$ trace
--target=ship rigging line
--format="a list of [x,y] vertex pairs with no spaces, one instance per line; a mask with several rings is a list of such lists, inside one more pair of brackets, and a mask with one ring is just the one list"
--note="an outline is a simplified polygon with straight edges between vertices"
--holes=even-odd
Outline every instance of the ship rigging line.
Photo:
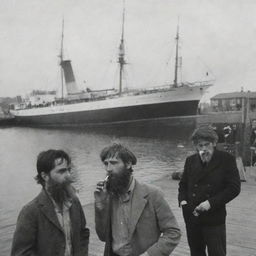
[[61,42],[60,57],[59,55],[60,59],[60,63],[61,75],[61,98],[63,102],[64,99],[64,83],[63,78],[64,74],[63,73],[63,69],[61,65],[63,61],[63,49],[64,33],[64,17],[62,20],[62,27]]
[[213,75],[213,80],[217,80],[216,79],[215,75],[207,64],[198,56],[197,57],[202,64],[206,67],[208,71],[207,72],[211,73],[212,77]]

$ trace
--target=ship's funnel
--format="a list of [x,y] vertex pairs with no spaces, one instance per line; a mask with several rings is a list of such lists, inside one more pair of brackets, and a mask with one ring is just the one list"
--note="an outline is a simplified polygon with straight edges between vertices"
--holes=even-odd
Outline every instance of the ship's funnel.
[[64,60],[62,61],[61,62],[61,67],[63,68],[65,80],[67,92],[67,94],[74,94],[79,93],[78,87],[77,87],[73,71],[70,60]]

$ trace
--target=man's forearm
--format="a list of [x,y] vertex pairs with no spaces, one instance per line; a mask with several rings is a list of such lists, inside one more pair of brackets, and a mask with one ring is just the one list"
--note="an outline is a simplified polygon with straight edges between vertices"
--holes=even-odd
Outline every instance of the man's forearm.
[[102,208],[103,209],[97,207],[95,203],[95,226],[96,232],[98,236],[101,241],[106,241],[106,231],[108,216],[107,209],[106,207]]

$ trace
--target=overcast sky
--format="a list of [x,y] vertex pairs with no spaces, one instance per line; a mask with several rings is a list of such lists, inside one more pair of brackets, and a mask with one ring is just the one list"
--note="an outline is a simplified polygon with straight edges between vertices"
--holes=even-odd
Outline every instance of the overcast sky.
[[[215,79],[214,85],[210,90],[208,96],[227,91],[239,91],[243,85],[244,90],[256,91],[256,1],[251,0],[126,0],[125,44],[127,65],[125,70],[126,86],[142,88],[173,82],[175,49],[175,36],[179,16],[180,35],[181,39],[179,51],[182,57],[182,69],[178,77],[184,81],[195,81],[207,79]],[[27,93],[34,89],[54,90],[60,88],[60,71],[58,55],[60,51],[62,17],[65,21],[64,42],[64,56],[72,61],[74,72],[78,86],[82,89],[89,87],[93,89],[110,88],[117,87],[118,77],[117,60],[121,29],[123,0],[0,0],[0,97],[7,96],[14,96]]]

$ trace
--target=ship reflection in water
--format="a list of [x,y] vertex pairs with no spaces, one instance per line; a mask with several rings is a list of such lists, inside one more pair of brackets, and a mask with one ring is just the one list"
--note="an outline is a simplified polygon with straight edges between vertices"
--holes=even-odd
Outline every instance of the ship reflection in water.
[[34,180],[36,173],[36,158],[39,152],[51,148],[60,148],[65,150],[71,155],[74,165],[74,174],[76,178],[75,186],[79,191],[82,204],[93,202],[93,191],[98,180],[104,179],[105,174],[99,158],[99,153],[103,147],[113,142],[119,142],[123,143],[134,151],[138,158],[138,163],[135,169],[135,175],[140,181],[149,182],[156,179],[173,171],[182,169],[185,158],[191,148],[188,138],[191,133],[192,129],[181,129],[177,128],[173,129],[168,129],[159,127],[150,129],[134,128],[115,128],[111,128],[85,129],[52,129],[12,128],[0,129],[0,135],[2,146],[0,150],[1,163],[0,180],[0,255],[9,255],[12,235],[15,225],[18,213],[23,205],[32,199],[37,195],[41,188]]

